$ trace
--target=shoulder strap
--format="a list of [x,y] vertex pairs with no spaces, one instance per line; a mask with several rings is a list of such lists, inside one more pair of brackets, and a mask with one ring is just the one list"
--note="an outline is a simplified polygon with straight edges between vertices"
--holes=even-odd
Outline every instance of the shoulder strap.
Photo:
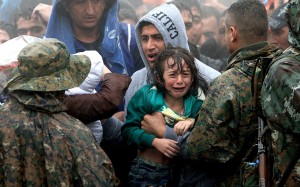
[[286,181],[290,175],[291,172],[296,164],[300,158],[300,145],[296,151],[296,153],[290,162],[285,171],[281,179],[277,185],[275,186],[278,187],[283,187],[285,185]]

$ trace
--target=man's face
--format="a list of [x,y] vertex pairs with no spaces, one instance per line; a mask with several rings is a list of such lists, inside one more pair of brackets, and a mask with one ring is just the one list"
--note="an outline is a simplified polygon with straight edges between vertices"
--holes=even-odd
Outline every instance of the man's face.
[[269,37],[269,41],[272,45],[273,44],[277,45],[280,49],[284,50],[290,46],[290,45],[288,41],[288,26],[285,26],[279,29],[273,30],[271,28],[271,32]]
[[193,26],[188,33],[187,32],[189,41],[190,42],[194,44],[197,45],[200,39],[202,31],[202,25],[200,11],[198,8],[194,7],[191,8],[191,9],[193,16]]
[[186,32],[189,39],[192,34],[192,30],[193,24],[192,16],[190,12],[186,10],[182,10],[184,11],[181,11],[181,15],[183,19],[184,25],[185,23]]
[[67,4],[67,9],[72,21],[72,25],[75,30],[83,31],[87,30],[92,30],[98,28],[99,21],[103,14],[103,12],[105,8],[105,0],[69,0]]
[[10,37],[8,33],[4,30],[0,29],[0,44],[2,44],[10,39]]
[[160,52],[164,49],[165,49],[165,43],[162,36],[158,30],[154,25],[146,25],[148,26],[143,26],[141,30],[141,45],[146,58],[149,65],[152,68],[157,57]]
[[214,41],[218,41],[218,29],[219,29],[216,17],[212,16],[211,17],[205,18],[202,19],[202,33],[199,41],[199,45],[201,45],[205,43],[209,38],[213,37],[216,40]]
[[41,18],[37,16],[34,16],[29,19],[25,19],[24,17],[20,17],[16,23],[17,29],[17,30],[18,35],[28,35],[36,37],[41,37],[45,34],[46,28],[46,27],[43,22]]

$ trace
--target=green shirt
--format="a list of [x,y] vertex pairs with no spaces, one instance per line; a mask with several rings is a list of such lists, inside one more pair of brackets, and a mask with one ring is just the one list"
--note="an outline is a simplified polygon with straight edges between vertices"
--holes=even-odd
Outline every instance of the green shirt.
[[161,91],[157,90],[155,86],[149,84],[145,85],[140,89],[137,92],[132,98],[128,104],[126,120],[122,128],[122,135],[129,145],[137,145],[139,148],[152,147],[152,142],[156,135],[146,133],[145,131],[141,129],[141,125],[140,124],[146,114],[151,114],[154,112],[162,112],[166,120],[167,125],[173,127],[178,121],[183,120],[187,118],[195,118],[203,102],[203,101],[194,96],[189,96],[184,99],[184,115],[177,114],[170,109],[165,102],[163,93]]

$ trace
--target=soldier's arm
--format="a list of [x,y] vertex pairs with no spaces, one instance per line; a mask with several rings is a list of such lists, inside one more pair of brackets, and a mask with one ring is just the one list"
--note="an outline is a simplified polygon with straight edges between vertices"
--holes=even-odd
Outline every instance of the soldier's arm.
[[229,94],[225,88],[227,85],[223,83],[215,83],[211,88],[211,90],[207,96],[200,110],[199,115],[194,128],[191,132],[187,140],[187,144],[185,148],[185,154],[188,158],[197,160],[201,159],[210,160],[223,163],[231,159],[236,156],[237,152],[239,151],[238,140],[236,136],[237,133],[235,127],[236,126],[233,108],[235,100],[234,95],[236,94]]

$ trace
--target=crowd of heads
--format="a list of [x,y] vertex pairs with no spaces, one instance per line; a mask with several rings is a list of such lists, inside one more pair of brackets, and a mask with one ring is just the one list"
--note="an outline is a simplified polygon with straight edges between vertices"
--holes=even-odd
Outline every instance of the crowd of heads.
[[[194,0],[186,0],[188,1],[177,0],[153,2],[138,0],[119,0],[119,10],[118,17],[119,21],[135,25],[142,16],[158,5],[166,2],[175,4],[180,11],[185,24],[189,42],[198,46],[200,53],[213,59],[226,58],[228,57],[225,41],[225,26],[224,24],[226,9],[219,9],[220,5],[226,7],[236,1],[228,2],[220,1],[218,5],[213,6],[204,1]],[[43,3],[51,5],[54,2],[50,0],[42,0],[38,1],[21,1],[17,10],[12,10],[11,16],[13,21],[5,20],[1,20],[1,36],[5,39],[1,39],[2,43],[19,35],[30,35],[36,37],[43,37],[45,33],[48,20],[44,20],[39,14],[33,14],[33,10],[39,3]],[[280,46],[281,49],[286,49],[289,45],[287,40],[288,30],[284,10],[286,3],[271,7],[273,7],[273,9],[268,10],[270,34],[268,33],[269,42]],[[263,34],[267,34],[263,31],[267,28],[259,28],[266,23],[259,23],[253,28],[240,28],[251,32],[259,32]],[[255,21],[255,19],[249,19],[245,22],[245,17],[241,15],[235,18],[240,27],[247,27],[246,24],[249,21]],[[72,16],[71,9],[64,6]],[[64,5],[68,4],[69,1],[63,1]],[[217,52],[210,52],[215,48]],[[103,10],[99,9],[100,14]]]

